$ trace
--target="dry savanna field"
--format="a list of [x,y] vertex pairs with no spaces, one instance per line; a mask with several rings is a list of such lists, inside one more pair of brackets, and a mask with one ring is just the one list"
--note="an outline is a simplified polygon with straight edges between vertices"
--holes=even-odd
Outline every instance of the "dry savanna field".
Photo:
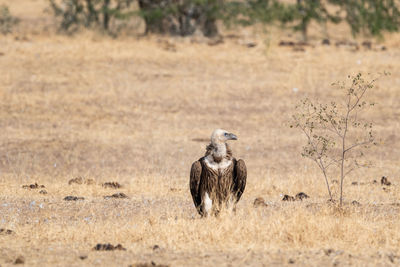
[[[384,40],[369,39],[373,45],[361,45],[367,38],[353,39],[344,25],[329,28],[331,45],[321,45],[321,32],[316,27],[308,46],[281,46],[280,41],[298,41],[298,36],[281,29],[245,29],[223,33],[224,42],[216,44],[200,38],[174,38],[133,34],[115,38],[86,30],[72,36],[57,33],[51,14],[43,12],[48,2],[44,0],[2,0],[21,21],[11,34],[0,37],[0,235],[0,266],[23,264],[27,266],[79,266],[86,265],[109,266],[260,266],[283,265],[331,266],[335,265],[381,266],[400,265],[400,34],[386,35]],[[364,115],[374,123],[379,145],[365,155],[374,164],[369,168],[359,169],[345,179],[344,204],[343,208],[329,202],[322,174],[311,161],[300,156],[305,139],[298,130],[290,128],[290,119],[297,102],[305,96],[327,102],[340,96],[330,84],[360,71],[376,75],[384,71],[392,72],[390,76],[382,77],[367,97],[378,104]],[[218,127],[236,133],[238,140],[230,142],[235,157],[245,159],[248,171],[247,186],[235,213],[226,212],[217,217],[201,219],[194,208],[189,191],[189,174],[191,163],[203,155],[211,132]],[[284,194],[294,195],[305,192],[311,198],[292,202],[282,202]],[[253,202],[258,197],[264,198],[267,205],[254,207]],[[392,185],[380,185],[381,176],[387,176]],[[347,41],[358,42],[359,48],[349,45]],[[338,195],[338,185],[333,183],[334,195]]]

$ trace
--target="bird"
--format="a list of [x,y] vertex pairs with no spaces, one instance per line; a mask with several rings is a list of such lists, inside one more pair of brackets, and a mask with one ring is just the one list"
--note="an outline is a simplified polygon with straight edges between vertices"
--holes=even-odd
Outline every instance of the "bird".
[[194,204],[201,217],[207,217],[211,215],[217,216],[222,209],[231,207],[234,210],[245,189],[247,177],[247,171],[245,163],[242,159],[236,160],[232,155],[232,150],[226,142],[230,140],[238,140],[237,136],[222,129],[217,129],[212,132],[210,143],[206,148],[205,155],[192,164],[190,174],[190,190]]

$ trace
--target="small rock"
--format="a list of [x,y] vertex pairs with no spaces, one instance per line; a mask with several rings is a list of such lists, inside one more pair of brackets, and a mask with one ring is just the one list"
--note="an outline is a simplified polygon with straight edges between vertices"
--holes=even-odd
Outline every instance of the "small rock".
[[84,200],[84,197],[71,196],[67,196],[63,199],[66,201],[73,201]]
[[259,197],[255,199],[253,203],[254,207],[266,207],[268,206],[265,202],[264,198],[260,197]]
[[249,48],[252,48],[257,46],[257,43],[253,42],[249,42],[245,45]]
[[297,200],[301,200],[309,198],[309,196],[303,192],[298,192],[300,193],[296,194],[295,199]]
[[352,205],[357,206],[361,206],[361,204],[357,201],[355,200],[351,202]]
[[68,182],[69,186],[70,185],[75,183],[76,184],[83,184],[83,178],[81,177],[75,177],[77,178],[70,179]]
[[103,244],[98,243],[93,249],[97,251],[105,251],[122,250],[127,250],[120,244],[119,244],[115,246],[109,243]]
[[122,193],[116,193],[110,196],[104,196],[105,199],[113,198],[117,198],[122,199],[128,198],[128,196],[126,194]]
[[373,48],[372,47],[372,42],[370,41],[363,41],[361,45],[366,48],[369,49]]
[[358,185],[358,182],[356,181],[354,181],[350,184],[353,185]]
[[79,176],[79,177],[74,178],[68,181],[69,186],[70,185],[75,184],[80,184],[78,185],[85,184],[90,185],[95,183],[96,182],[92,179],[86,179]]
[[154,245],[152,249],[153,249],[153,251],[159,250],[161,248],[157,245]]
[[374,181],[371,183],[376,184],[378,183],[377,180],[372,180]]
[[279,44],[279,46],[295,46],[296,44],[292,41],[280,41]]
[[47,194],[47,191],[46,190],[42,190],[38,192],[41,194]]
[[325,249],[324,252],[326,256],[332,255],[331,254],[335,251],[333,249]]
[[127,266],[130,267],[169,267],[169,265],[161,264],[157,264],[153,261],[149,262],[151,263],[138,263]]
[[25,262],[25,258],[23,256],[19,256],[14,262],[14,264],[24,264]]
[[387,178],[386,176],[382,176],[381,181],[381,185],[383,185],[390,186],[391,184],[391,183]]
[[295,262],[295,260],[291,259],[289,259],[288,263],[290,264],[294,264]]
[[282,200],[283,201],[295,201],[295,198],[293,196],[285,195],[284,196]]
[[22,186],[22,188],[27,189],[32,189],[45,188],[45,187],[44,185],[40,185],[35,182],[35,184],[25,185]]
[[14,233],[13,231],[8,229],[0,228],[0,235],[10,235]]
[[328,39],[323,39],[322,41],[322,45],[330,45],[330,40]]
[[105,182],[107,183],[103,183],[102,186],[106,188],[113,188],[115,189],[123,187],[121,186],[122,185],[117,182]]
[[177,188],[170,188],[170,191],[173,192],[178,192],[181,190]]
[[82,260],[84,260],[88,258],[88,256],[86,255],[82,255],[78,257]]

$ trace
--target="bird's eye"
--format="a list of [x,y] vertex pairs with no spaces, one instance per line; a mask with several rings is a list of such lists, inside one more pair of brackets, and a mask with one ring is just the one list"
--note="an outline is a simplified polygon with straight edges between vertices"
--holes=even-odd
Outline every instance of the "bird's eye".
[[224,136],[228,136],[228,133],[224,133]]

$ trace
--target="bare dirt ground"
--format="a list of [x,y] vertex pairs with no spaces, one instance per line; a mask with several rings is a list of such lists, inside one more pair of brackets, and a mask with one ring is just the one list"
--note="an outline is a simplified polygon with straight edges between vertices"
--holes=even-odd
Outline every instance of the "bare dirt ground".
[[[294,40],[281,30],[259,35],[252,31],[226,36],[224,43],[215,45],[178,38],[144,37],[124,37],[116,39],[87,32],[70,37],[56,34],[49,15],[42,12],[47,1],[0,1],[9,4],[11,11],[23,20],[13,34],[0,38],[0,229],[0,266],[22,263],[28,266],[80,266],[84,265],[117,266],[139,265],[204,266],[336,265],[383,266],[400,264],[400,153],[400,35],[388,35],[383,42],[373,41],[371,50],[358,39],[359,49],[351,45],[334,45],[338,41],[351,39],[342,28],[338,28],[329,45],[321,45],[321,38],[311,39],[312,46],[297,48],[279,45],[280,40]],[[374,167],[355,172],[345,180],[345,205],[342,210],[328,203],[323,179],[313,164],[300,156],[301,147],[305,141],[299,132],[289,128],[289,121],[295,105],[303,96],[329,101],[339,95],[329,84],[358,72],[377,74],[386,70],[393,74],[378,81],[369,96],[379,104],[367,115],[374,123],[380,145],[367,155]],[[189,171],[192,162],[202,156],[210,134],[214,128],[223,128],[238,134],[239,140],[231,144],[236,157],[245,159],[248,170],[248,185],[235,214],[224,214],[217,218],[200,219],[193,206],[188,187]],[[305,191],[311,198],[302,201],[282,202],[283,194],[293,195]],[[269,206],[255,208],[252,203],[256,197],[263,197]],[[379,179],[387,175],[392,185],[382,186]],[[109,243],[117,248],[111,251],[112,247],[95,246]],[[105,186],[105,182],[115,182],[121,185]],[[355,199],[361,205],[350,205]]]

